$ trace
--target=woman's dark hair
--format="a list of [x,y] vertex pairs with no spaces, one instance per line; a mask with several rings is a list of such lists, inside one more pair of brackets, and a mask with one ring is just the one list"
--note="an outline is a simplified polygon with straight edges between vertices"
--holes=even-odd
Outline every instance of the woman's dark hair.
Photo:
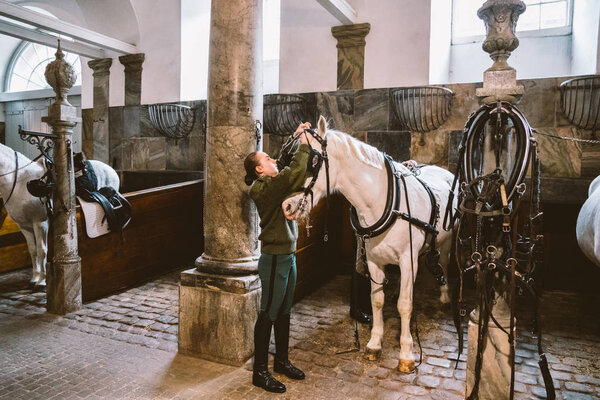
[[253,182],[257,179],[256,170],[256,166],[258,165],[257,158],[257,151],[251,153],[245,158],[244,163],[244,167],[246,171],[246,175],[244,179],[246,185],[251,186]]

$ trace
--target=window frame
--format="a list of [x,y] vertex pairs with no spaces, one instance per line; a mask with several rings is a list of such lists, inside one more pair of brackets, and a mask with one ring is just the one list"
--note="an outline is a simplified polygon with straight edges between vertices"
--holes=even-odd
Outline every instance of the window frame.
[[[532,30],[517,31],[515,35],[519,38],[551,37],[554,36],[566,36],[572,34],[573,16],[573,8],[574,0],[567,0],[567,25],[561,27],[543,28]],[[451,19],[451,45],[456,45],[472,43],[483,42],[486,36],[485,34],[481,35],[474,35],[455,37],[454,31],[455,11],[456,7],[455,7],[457,0],[452,0]],[[480,23],[484,24],[483,19]]]
[[[2,89],[2,93],[17,93],[28,92],[34,90],[43,90],[48,89],[51,87],[42,88],[30,89],[18,91],[10,91],[10,87],[12,78],[14,71],[16,65],[19,60],[28,47],[37,44],[47,47],[52,48],[46,45],[28,41],[23,40],[17,47],[13,52],[7,65],[4,76],[4,80]],[[83,74],[82,73],[81,57],[77,54],[79,60],[80,66],[80,70],[79,75]]]

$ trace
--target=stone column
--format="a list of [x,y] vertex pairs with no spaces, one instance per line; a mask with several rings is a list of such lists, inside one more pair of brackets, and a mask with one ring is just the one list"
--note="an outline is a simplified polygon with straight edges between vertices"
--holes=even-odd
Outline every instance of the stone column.
[[56,59],[47,66],[45,76],[48,82],[56,94],[56,101],[48,107],[48,117],[43,117],[42,121],[48,123],[52,128],[52,133],[57,136],[54,140],[54,166],[56,178],[56,186],[53,192],[54,215],[52,222],[54,245],[54,257],[48,267],[47,282],[47,309],[50,313],[63,315],[80,309],[82,304],[81,291],[81,262],[78,252],[77,232],[75,202],[75,189],[71,140],[73,128],[80,120],[76,114],[76,108],[67,102],[67,92],[73,86],[76,77],[73,68],[65,61],[59,42]]
[[[516,83],[516,70],[508,65],[507,61],[512,51],[518,47],[519,42],[515,35],[516,25],[519,15],[525,11],[525,4],[520,0],[487,0],[476,13],[485,22],[487,36],[482,46],[484,51],[489,52],[494,64],[483,73],[483,88],[476,89],[476,95],[483,104],[495,103],[500,100],[515,103],[521,98],[524,88]],[[488,323],[488,331],[483,356],[479,388],[479,398],[504,400],[510,398],[511,367],[509,358],[510,348],[506,334],[490,319]],[[466,394],[469,395],[473,390],[475,379],[475,369],[477,349],[479,308],[471,312],[468,328],[468,349],[466,387]],[[510,331],[510,309],[503,294],[495,296],[492,309],[493,315],[505,331]],[[492,171],[495,167],[494,157],[485,157],[485,171]],[[491,155],[492,135],[486,135],[486,152]],[[514,143],[508,140],[506,155],[514,154]]]
[[337,90],[352,89],[364,89],[364,51],[366,42],[365,39],[370,30],[370,23],[362,23],[360,24],[346,25],[336,26],[331,29],[333,35],[337,41],[338,54],[337,71]]
[[145,59],[145,53],[140,53],[138,54],[132,54],[119,57],[119,60],[125,68],[125,106],[136,105],[141,105],[141,89],[142,69],[142,65]]
[[259,255],[257,214],[248,194],[248,188],[243,181],[244,172],[243,161],[247,154],[263,147],[255,132],[255,120],[262,120],[263,99],[262,88],[262,0],[213,0],[211,8],[211,23],[209,57],[208,123],[206,143],[204,216],[205,251],[196,261],[197,270],[183,271],[180,292],[179,351],[213,360],[236,365],[242,364],[253,353],[253,326],[257,315],[260,283],[257,275],[257,262]]
[[109,89],[110,68],[112,63],[112,58],[103,58],[101,59],[95,59],[88,62],[88,66],[93,69],[93,78],[94,76],[93,86],[93,154],[86,154],[87,157],[107,163],[109,163]]

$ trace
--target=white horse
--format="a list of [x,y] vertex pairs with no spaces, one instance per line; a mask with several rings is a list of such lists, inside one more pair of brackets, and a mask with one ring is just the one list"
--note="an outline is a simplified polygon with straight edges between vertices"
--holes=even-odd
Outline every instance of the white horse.
[[578,216],[576,227],[576,235],[579,246],[584,254],[595,264],[600,267],[600,175],[592,181],[589,187],[588,194],[588,198],[583,205]]
[[[7,213],[19,227],[26,240],[32,263],[33,271],[30,283],[40,287],[45,286],[46,272],[47,241],[49,222],[44,201],[31,195],[28,191],[26,185],[28,181],[41,178],[47,171],[43,158],[35,162],[23,155],[4,145],[0,144],[0,195],[2,195]],[[90,160],[98,181],[98,188],[110,186],[118,190],[120,182],[118,175],[111,167],[99,161]],[[15,178],[15,170],[18,162],[17,181],[12,191]]]
[[[400,291],[397,306],[401,319],[400,351],[398,369],[403,372],[413,372],[415,367],[410,323],[412,308],[414,279],[417,275],[418,257],[425,244],[425,232],[413,226],[412,231],[413,244],[412,253],[409,243],[409,224],[399,217],[390,228],[382,234],[366,240],[366,250],[368,267],[371,277],[371,295],[373,314],[373,326],[365,354],[365,359],[376,360],[381,354],[384,323],[382,310],[384,303],[383,284],[385,279],[384,266],[388,264],[400,265]],[[330,161],[329,173],[331,190],[341,192],[356,209],[361,226],[370,226],[379,220],[385,208],[388,181],[383,154],[375,148],[338,131],[327,131],[325,120],[322,116],[318,123],[318,134],[327,140],[327,150]],[[395,163],[396,170],[406,175],[411,215],[425,222],[429,222],[432,205],[428,193],[406,167],[399,163]],[[440,208],[440,216],[444,214],[454,175],[436,166],[421,167],[420,178],[429,185]],[[453,234],[442,229],[442,221],[438,221],[437,226],[439,233],[436,244],[441,253],[440,262],[446,274]],[[285,200],[282,206],[286,217],[290,219],[305,218],[308,214],[308,207],[300,207],[304,194],[300,193]],[[315,203],[326,194],[325,168],[323,166],[313,188]],[[441,289],[441,302],[449,303],[448,288],[445,284]],[[401,212],[407,212],[402,186]],[[313,147],[321,152],[321,146],[313,140]]]

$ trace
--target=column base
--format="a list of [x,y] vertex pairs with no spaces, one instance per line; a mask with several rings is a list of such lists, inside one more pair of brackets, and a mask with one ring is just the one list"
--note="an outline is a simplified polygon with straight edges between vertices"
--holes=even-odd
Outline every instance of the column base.
[[46,307],[48,312],[53,314],[62,315],[81,309],[82,305],[81,286],[81,260],[78,256],[70,259],[55,260],[47,265],[47,283],[46,287],[47,299],[47,303]]
[[258,275],[234,276],[210,274],[201,272],[195,269],[182,271],[179,295],[179,328],[178,345],[180,353],[235,366],[243,365],[254,353],[254,326],[260,305],[260,280]]
[[[480,399],[487,399],[508,400],[510,396],[511,369],[509,360],[510,348],[506,334],[494,324],[490,318],[488,326],[487,342],[483,354],[482,366],[478,392]],[[469,316],[468,333],[468,350],[467,365],[466,388],[466,397],[472,392],[475,380],[475,368],[477,353],[478,325],[479,310],[475,309]],[[510,331],[510,326],[509,315],[502,312],[495,307],[494,316],[505,331]]]
[[219,259],[202,254],[202,256],[198,257],[195,262],[196,269],[200,272],[209,274],[226,275],[249,275],[258,273],[258,256],[247,257],[234,260]]

